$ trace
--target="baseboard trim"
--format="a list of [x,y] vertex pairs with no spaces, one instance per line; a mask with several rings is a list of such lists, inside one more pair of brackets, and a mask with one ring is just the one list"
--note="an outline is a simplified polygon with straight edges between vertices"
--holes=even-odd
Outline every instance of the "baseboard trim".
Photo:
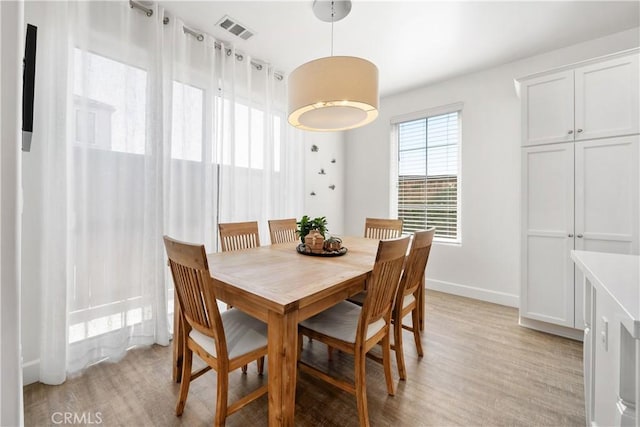
[[519,316],[519,325],[525,327],[547,333],[560,336],[578,341],[584,341],[584,330],[576,329],[544,322]]
[[511,307],[519,307],[519,297],[516,295],[500,292],[464,285],[438,280],[426,278],[426,288],[447,293],[470,298]]
[[24,362],[22,366],[23,370],[23,385],[25,386],[39,381],[39,374],[40,370],[39,366],[40,362],[38,359],[32,361],[25,363]]

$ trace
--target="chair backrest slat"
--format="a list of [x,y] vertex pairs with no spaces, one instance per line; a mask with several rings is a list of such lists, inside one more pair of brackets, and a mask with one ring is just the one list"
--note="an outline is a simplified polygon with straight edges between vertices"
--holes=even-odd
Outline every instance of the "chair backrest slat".
[[295,218],[288,218],[290,219],[270,220],[268,221],[270,233],[271,241],[272,244],[291,242],[298,240],[297,229],[297,224]]
[[181,313],[185,322],[186,334],[193,328],[213,338],[216,343],[218,354],[226,354],[226,344],[224,332],[208,266],[204,245],[195,245],[183,242],[164,236],[164,241],[174,282],[176,294],[180,307]]
[[221,248],[223,252],[239,250],[257,247],[260,246],[258,223],[255,221],[250,222],[226,223],[219,223],[219,231],[221,239]]
[[407,258],[400,285],[398,296],[398,300],[401,304],[404,297],[414,293],[422,284],[435,232],[435,226],[426,230],[416,231],[414,234],[410,252]]
[[367,294],[363,305],[359,328],[364,327],[384,317],[390,317],[392,307],[399,284],[406,253],[410,237],[406,237],[389,240],[384,240],[380,242],[373,270],[367,281]]
[[382,240],[397,238],[402,235],[403,219],[366,218],[365,223],[365,228],[364,237]]

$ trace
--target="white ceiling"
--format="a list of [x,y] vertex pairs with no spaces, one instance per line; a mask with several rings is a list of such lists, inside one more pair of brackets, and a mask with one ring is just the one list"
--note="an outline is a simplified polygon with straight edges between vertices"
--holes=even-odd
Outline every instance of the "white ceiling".
[[[334,24],[334,54],[364,57],[379,67],[381,95],[388,95],[450,77],[486,68],[640,26],[640,1],[586,1],[504,2],[364,1],[354,0],[350,15]],[[236,49],[271,64],[277,69],[286,73],[309,60],[330,55],[331,24],[320,21],[313,14],[310,1],[160,1],[168,10],[183,19],[186,24],[236,45]],[[224,15],[229,15],[256,33],[250,40],[244,41],[215,26]]]

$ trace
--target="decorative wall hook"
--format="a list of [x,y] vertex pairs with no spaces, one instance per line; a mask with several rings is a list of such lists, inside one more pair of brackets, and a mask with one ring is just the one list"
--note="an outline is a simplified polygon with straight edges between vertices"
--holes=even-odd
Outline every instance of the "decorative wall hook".
[[326,175],[326,173],[322,167],[321,170],[317,173],[321,175]]
[[315,196],[316,195],[315,191],[313,191],[309,194],[312,196]]
[[336,190],[335,189],[336,186],[332,184],[333,185],[331,185],[328,187],[332,190]]
[[311,146],[311,152],[317,152],[319,151],[319,147],[318,146],[314,144],[314,145]]
[[331,160],[332,165],[333,164],[336,163],[336,159],[335,158]]

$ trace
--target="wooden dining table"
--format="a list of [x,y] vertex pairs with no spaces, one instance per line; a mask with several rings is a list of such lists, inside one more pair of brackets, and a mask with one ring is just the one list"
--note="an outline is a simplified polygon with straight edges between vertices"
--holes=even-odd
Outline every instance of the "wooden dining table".
[[[323,257],[304,255],[296,252],[297,242],[282,243],[237,251],[208,254],[209,267],[218,299],[263,321],[268,324],[268,382],[269,426],[294,426],[295,394],[297,369],[298,323],[365,289],[365,282],[373,268],[379,240],[360,237],[343,237],[343,246],[349,250],[345,255],[334,257]],[[173,340],[174,380],[180,381],[182,355],[180,329],[176,324],[176,335]]]

